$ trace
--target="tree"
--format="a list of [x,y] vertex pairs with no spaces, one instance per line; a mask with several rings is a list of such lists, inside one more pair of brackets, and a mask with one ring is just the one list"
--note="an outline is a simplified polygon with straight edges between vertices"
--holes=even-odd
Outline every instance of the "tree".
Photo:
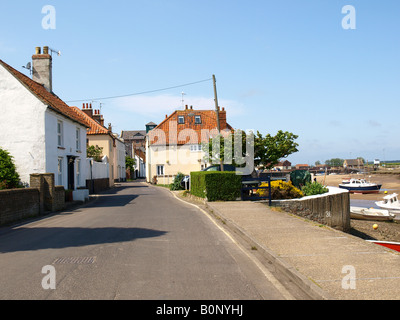
[[264,137],[258,131],[255,140],[255,165],[263,167],[265,169],[269,169],[275,166],[282,158],[286,158],[290,155],[299,151],[297,148],[299,145],[294,141],[298,139],[298,136],[292,133],[288,132],[284,132],[280,129],[274,137],[268,134]]
[[126,168],[130,170],[131,171],[135,170],[134,169],[135,164],[136,166],[136,160],[128,156],[126,156],[125,160]]
[[326,160],[325,163],[326,165],[334,167],[342,167],[344,162],[344,159],[336,158],[332,158],[334,159]]
[[20,179],[18,172],[17,174],[16,168],[13,161],[13,157],[6,151],[0,148],[0,190],[5,189],[9,189],[18,188],[20,184],[19,185]]
[[99,145],[94,146],[92,145],[87,147],[87,157],[89,158],[93,158],[95,161],[100,162],[102,161],[102,156],[103,148],[98,146]]
[[[241,130],[236,130],[235,135],[231,135],[227,137],[218,136],[210,140],[208,144],[203,145],[203,150],[206,154],[204,161],[218,164],[221,159],[226,164],[232,164],[238,167],[245,165],[243,158],[252,156],[254,161],[255,166],[260,166],[266,169],[272,168],[282,159],[298,151],[297,147],[300,146],[294,141],[299,137],[293,133],[280,131],[274,136],[268,134],[264,137],[259,131],[255,136],[253,132],[246,133]],[[254,154],[250,154],[248,148],[254,149]],[[219,145],[215,142],[216,138],[220,140]],[[241,142],[241,148],[237,145]]]

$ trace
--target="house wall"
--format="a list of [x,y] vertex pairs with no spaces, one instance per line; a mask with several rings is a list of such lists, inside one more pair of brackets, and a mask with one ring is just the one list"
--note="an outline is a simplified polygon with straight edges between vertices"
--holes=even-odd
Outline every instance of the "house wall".
[[45,126],[44,126],[46,106],[41,102],[13,76],[0,65],[0,147],[8,151],[14,157],[14,161],[18,173],[22,182],[29,185],[31,173],[42,173],[46,171],[45,136]]
[[[199,171],[206,166],[203,159],[204,155],[203,151],[192,152],[190,149],[190,145],[185,145],[181,146],[149,146],[147,153],[147,161],[148,163],[146,176],[148,183],[152,181],[153,177],[157,175],[157,165],[164,165],[164,175],[158,177],[158,183],[163,183],[162,181],[167,181],[164,183],[172,183],[171,178],[180,172],[187,175],[194,171]],[[162,178],[166,175],[166,179]]]
[[[49,173],[54,173],[56,185],[62,185],[66,189],[68,189],[68,160],[67,156],[76,156],[74,169],[75,181],[75,188],[86,186],[86,182],[85,177],[88,170],[86,158],[86,127],[63,116],[49,109],[47,109],[45,113],[45,124],[46,130],[45,134],[46,148],[46,167],[44,172]],[[63,131],[63,142],[62,147],[58,147],[58,136],[57,125],[58,121],[62,121]],[[62,157],[62,182],[60,183],[58,176],[58,159]],[[76,144],[76,129],[80,129],[80,147],[77,151]],[[80,163],[80,174],[78,178],[78,160]]]
[[125,145],[121,140],[117,139],[114,141],[116,142],[116,146],[114,152],[114,179],[117,181],[124,181],[126,180],[126,176],[125,151]]
[[102,148],[103,148],[102,153],[102,155],[107,157],[109,165],[109,171],[108,175],[109,181],[109,186],[113,186],[114,184],[114,160],[115,158],[113,144],[113,139],[108,135],[105,134],[101,135],[88,135],[89,145],[94,146],[98,146]]

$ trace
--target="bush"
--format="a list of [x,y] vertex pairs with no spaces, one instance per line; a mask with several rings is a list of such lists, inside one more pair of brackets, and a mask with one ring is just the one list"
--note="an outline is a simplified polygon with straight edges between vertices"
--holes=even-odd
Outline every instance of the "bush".
[[[272,181],[271,184],[271,196],[273,200],[291,199],[304,197],[302,191],[295,187],[293,185],[291,182],[276,181]],[[257,193],[260,197],[267,197],[269,192],[268,189],[259,189],[258,188]],[[268,187],[268,183],[266,182],[259,185],[262,187]]]
[[179,190],[184,190],[181,185],[181,182],[185,175],[182,173],[178,173],[174,180],[174,181],[170,186],[170,190],[176,191]]
[[302,189],[302,191],[305,196],[309,196],[323,194],[329,192],[328,188],[317,182],[313,182],[315,183],[307,183]]
[[20,180],[19,175],[16,170],[15,166],[13,162],[13,157],[6,151],[0,148],[0,190],[5,189],[11,189],[20,187]]
[[240,197],[242,177],[234,172],[207,172],[201,171],[203,172],[191,172],[191,193],[196,196],[203,198],[207,198],[208,201],[233,201]]

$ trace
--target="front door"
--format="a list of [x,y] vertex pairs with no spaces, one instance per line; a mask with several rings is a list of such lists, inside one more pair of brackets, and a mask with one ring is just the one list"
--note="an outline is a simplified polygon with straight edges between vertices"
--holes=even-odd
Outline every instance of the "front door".
[[68,189],[71,190],[75,190],[75,157],[73,156],[68,156],[68,173],[67,171],[68,179]]

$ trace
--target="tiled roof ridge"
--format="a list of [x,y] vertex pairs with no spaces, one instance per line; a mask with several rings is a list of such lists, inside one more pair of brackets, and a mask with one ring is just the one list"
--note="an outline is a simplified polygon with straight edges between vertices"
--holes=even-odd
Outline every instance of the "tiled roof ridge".
[[25,86],[28,91],[29,91],[40,100],[47,105],[53,110],[57,112],[74,121],[86,126],[86,124],[73,112],[72,112],[70,107],[55,94],[46,90],[42,84],[36,82],[20,72],[15,69],[0,59],[0,64],[18,80],[21,84]]
[[88,135],[103,134],[110,134],[109,130],[100,124],[95,120],[82,111],[78,108],[79,107],[74,106],[69,107],[73,110],[78,117],[82,118],[82,122],[83,120],[89,128],[87,133]]

